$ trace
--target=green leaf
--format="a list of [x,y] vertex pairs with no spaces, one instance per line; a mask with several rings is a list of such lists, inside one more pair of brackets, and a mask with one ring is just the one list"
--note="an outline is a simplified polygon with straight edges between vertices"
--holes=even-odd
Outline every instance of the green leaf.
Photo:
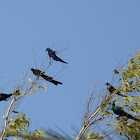
[[36,131],[36,135],[39,136],[39,135],[43,137],[47,137],[44,135],[45,130],[39,130],[41,131],[34,130]]
[[20,113],[17,111],[13,111],[13,113]]
[[33,83],[31,79],[30,78],[28,79],[30,83]]
[[47,90],[46,84],[45,86],[44,84],[44,89]]
[[40,90],[38,89],[34,90],[32,90],[32,92],[36,92]]
[[119,71],[115,69],[114,72],[115,74],[119,74]]
[[6,118],[6,115],[5,115],[1,118]]

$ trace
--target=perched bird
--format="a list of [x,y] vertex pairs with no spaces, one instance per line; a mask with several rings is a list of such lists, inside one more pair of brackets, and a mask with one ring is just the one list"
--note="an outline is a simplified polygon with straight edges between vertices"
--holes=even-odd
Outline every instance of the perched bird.
[[46,48],[46,51],[48,51],[48,54],[51,60],[51,56],[55,61],[60,61],[60,62],[68,64],[68,63],[56,56],[56,51],[51,50],[50,48]]
[[121,107],[115,106],[115,103],[112,104],[112,109],[115,114],[119,115],[119,118],[121,116],[125,116],[129,119],[132,119],[136,121],[140,121],[140,119],[138,119],[132,116],[131,114],[127,113],[123,110],[122,109]]
[[11,95],[12,97],[12,94],[8,94],[0,93],[0,101],[4,101],[2,100],[7,101],[7,100]]
[[[110,94],[113,94],[116,90],[113,86],[108,83],[104,84],[107,85],[107,89],[109,90]],[[125,95],[120,94],[119,90],[116,94],[121,96],[126,97]]]
[[53,78],[48,76],[44,74],[44,72],[39,71],[41,70],[31,68],[31,72],[32,71],[34,75],[39,76],[40,76],[47,81],[48,81],[56,85],[61,84],[63,83],[53,80]]

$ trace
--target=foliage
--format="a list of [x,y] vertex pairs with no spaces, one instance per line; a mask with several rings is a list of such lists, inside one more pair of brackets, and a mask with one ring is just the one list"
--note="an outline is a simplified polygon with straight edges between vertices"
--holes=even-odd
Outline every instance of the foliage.
[[[125,97],[122,99],[123,101],[124,102],[120,101],[117,103],[121,104],[124,109],[125,109],[134,116],[138,118],[140,118],[140,93],[139,95],[140,87],[140,53],[139,51],[136,55],[136,57],[129,60],[128,67],[123,69],[121,72],[122,79],[121,77],[122,82],[122,86],[121,91],[128,97]],[[125,121],[123,117],[122,120],[117,121],[116,126],[117,131],[119,131],[121,135],[123,135],[128,139],[140,139],[140,121],[131,121],[133,120]]]
[[[83,125],[81,130],[75,140],[79,140],[81,139],[85,140],[96,139],[105,139],[113,136],[117,134],[127,139],[134,140],[140,139],[140,121],[136,121],[129,119],[125,116],[116,116],[112,110],[112,104],[115,102],[116,105],[121,107],[125,111],[140,120],[140,94],[139,96],[140,88],[140,53],[139,51],[134,58],[130,59],[126,68],[118,69],[117,67],[114,71],[114,75],[119,77],[118,81],[119,85],[115,92],[112,95],[108,94],[107,90],[100,89],[99,92],[95,92],[95,86],[90,96],[87,104],[87,108],[83,120]],[[26,95],[34,92],[38,92],[41,89],[47,90],[46,84],[42,86],[38,76],[33,80],[28,77],[28,81],[31,85],[22,93],[17,90],[15,90],[19,92],[12,93],[14,94],[14,98],[11,103],[7,112],[8,113],[2,117],[5,119],[5,123],[1,138],[2,139],[5,137],[14,137],[14,139],[21,138],[26,140],[30,139],[31,140],[51,140],[55,139],[59,140],[70,139],[74,139],[74,134],[71,138],[63,136],[56,132],[52,130],[51,131],[47,130],[39,130],[41,131],[36,130],[33,132],[29,132],[30,123],[31,119],[27,118],[26,114],[15,111],[16,106],[14,106],[18,101]],[[97,126],[103,126],[107,130],[99,131]],[[116,94],[119,90],[123,96],[122,98]],[[24,83],[27,78],[27,74],[25,78],[24,77],[20,83]],[[10,114],[14,114],[15,119],[13,118],[9,118]],[[44,71],[48,69],[46,68]],[[110,130],[107,129],[110,128]]]
[[[112,105],[112,104],[115,100],[115,103],[120,105],[122,108],[124,110],[133,116],[137,117],[135,118],[140,118],[140,93],[139,95],[140,87],[140,53],[139,51],[136,55],[136,57],[129,60],[127,68],[123,68],[123,69],[120,73],[118,70],[114,70],[115,74],[120,74],[121,78],[119,79],[121,87],[120,90],[123,95],[125,95],[125,97],[117,97],[112,99],[112,101],[106,106]],[[119,134],[125,136],[125,138],[130,139],[140,139],[140,121],[137,121],[137,122],[130,119],[129,120],[125,117],[123,116],[121,117],[120,115],[119,119],[117,116],[116,121],[116,125],[114,125],[115,129],[121,133]],[[104,107],[101,113],[102,113],[102,115],[110,114],[110,116],[114,115],[110,112],[111,108],[112,107],[108,107],[106,110]]]
[[18,117],[12,122],[8,125],[8,126],[10,130],[10,131],[17,132],[25,132],[27,135],[27,130],[26,129],[29,125],[29,120],[30,122],[29,118],[27,121],[27,118],[25,114],[23,112],[20,116],[20,114],[16,116]]
[[[95,93],[92,92],[87,105],[87,111],[83,119],[83,126],[76,139],[77,140],[79,140],[83,138],[88,140],[89,139],[105,139],[103,138],[111,139],[113,139],[108,137],[114,137],[116,134],[124,137],[127,139],[133,139],[135,140],[140,139],[140,121],[136,121],[129,119],[125,116],[116,116],[112,110],[112,105],[113,103],[117,104],[126,112],[130,114],[138,119],[140,119],[140,97],[139,93],[140,89],[140,53],[138,50],[138,52],[134,58],[130,59],[126,68],[119,69],[120,67],[114,70],[114,72],[113,81],[114,81],[115,74],[119,79],[119,81],[118,79],[119,85],[115,92],[111,94],[105,93],[104,90],[100,89],[100,91]],[[99,133],[98,134],[98,130],[94,131],[92,130],[98,129],[98,128],[96,124],[101,125],[104,129],[105,127],[107,131],[103,130],[103,132]],[[101,103],[93,110],[89,109],[91,108],[97,104],[99,99],[101,96],[103,97]],[[123,96],[119,96],[116,94],[119,90]],[[98,93],[98,98],[95,99],[95,95],[96,97]],[[88,131],[87,135],[84,133]]]

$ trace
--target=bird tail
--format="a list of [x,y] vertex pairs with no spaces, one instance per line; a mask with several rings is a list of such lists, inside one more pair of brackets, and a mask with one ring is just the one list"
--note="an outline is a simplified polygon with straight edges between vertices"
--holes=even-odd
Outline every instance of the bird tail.
[[3,100],[7,101],[10,96],[12,96],[12,94],[6,94],[6,99]]
[[125,116],[130,119],[137,121],[140,121],[140,119],[138,119],[129,114],[125,112],[124,111],[124,116]]
[[45,75],[43,74],[40,76],[47,81],[48,81],[56,85],[61,84],[63,83],[53,80],[53,78]]
[[138,119],[130,115],[127,117],[136,121],[140,121],[140,119]]
[[119,92],[117,93],[116,94],[123,97],[128,97],[125,95],[120,94],[120,92]]
[[63,63],[69,64],[60,58],[56,56],[52,58],[55,59],[53,60],[59,61]]
[[12,94],[8,94],[8,97],[12,96]]
[[134,118],[135,121],[140,121],[140,119]]
[[61,82],[53,80],[49,81],[56,85],[61,84],[63,84]]

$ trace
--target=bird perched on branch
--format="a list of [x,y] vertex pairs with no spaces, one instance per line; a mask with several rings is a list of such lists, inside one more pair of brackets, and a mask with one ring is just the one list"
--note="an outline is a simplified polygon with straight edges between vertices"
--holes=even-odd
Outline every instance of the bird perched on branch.
[[[108,83],[104,84],[107,85],[107,88],[111,95],[112,94],[117,90],[113,87],[113,86]],[[127,97],[124,95],[120,94],[119,90],[116,94],[122,96],[123,97]]]
[[123,110],[122,109],[121,107],[115,106],[115,103],[112,104],[112,109],[115,114],[119,115],[119,117],[124,116],[125,116],[129,119],[135,120],[136,121],[140,121],[140,119],[138,119],[132,116],[131,114],[127,113]]
[[4,101],[2,100],[7,101],[7,100],[11,95],[12,97],[12,94],[8,94],[0,93],[0,101]]
[[32,71],[34,75],[39,76],[40,76],[47,81],[48,81],[56,85],[61,84],[63,83],[53,80],[53,78],[44,74],[44,72],[39,71],[41,70],[31,68],[31,72]]
[[17,90],[13,93],[11,94],[0,93],[0,101],[4,101],[2,100],[7,101],[10,96],[15,95],[20,95],[19,90]]
[[46,51],[48,51],[48,54],[51,60],[51,56],[55,61],[60,61],[60,62],[68,64],[68,63],[56,56],[56,51],[51,50],[50,48],[46,48]]

